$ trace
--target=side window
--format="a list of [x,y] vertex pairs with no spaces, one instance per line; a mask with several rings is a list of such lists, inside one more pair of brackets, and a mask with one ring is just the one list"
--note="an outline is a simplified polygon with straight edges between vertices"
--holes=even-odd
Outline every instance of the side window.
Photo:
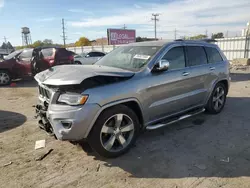
[[47,48],[49,49],[44,49],[40,52],[42,52],[44,58],[53,56],[53,48]]
[[187,49],[188,65],[191,66],[195,66],[205,64],[207,64],[207,59],[206,54],[203,47],[199,46],[188,46],[186,47]]
[[101,56],[105,56],[105,54],[100,52],[97,52],[97,56],[100,57]]
[[90,52],[86,55],[89,57],[96,57],[95,54],[95,52]]
[[27,49],[29,50],[24,50],[19,56],[20,60],[29,61],[30,61],[32,56],[33,50],[34,49]]
[[175,47],[171,49],[163,56],[163,58],[161,59],[167,60],[169,62],[170,66],[169,65],[169,70],[180,69],[185,67],[185,62],[184,47]]
[[223,60],[220,54],[216,48],[210,47],[205,47],[206,52],[208,57],[208,63],[215,63],[223,61]]

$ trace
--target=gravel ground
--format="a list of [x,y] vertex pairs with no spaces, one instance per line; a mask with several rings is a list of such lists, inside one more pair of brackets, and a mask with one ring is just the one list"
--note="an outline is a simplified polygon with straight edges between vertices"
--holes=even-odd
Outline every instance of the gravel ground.
[[[183,187],[187,188],[220,187],[227,188],[250,187],[250,79],[250,71],[245,69],[233,70],[231,86],[225,108],[221,114],[217,115],[202,114],[164,128],[142,134],[130,152],[116,159],[104,159],[99,157],[85,147],[56,140],[39,129],[34,118],[34,109],[32,105],[36,104],[37,96],[36,82],[32,81],[18,81],[16,87],[0,87],[0,187],[8,188],[29,187],[61,187],[69,188],[74,187],[101,187],[105,188],[126,187],[161,187],[178,188]],[[35,140],[46,139],[46,147],[39,150],[34,150]],[[54,150],[41,161],[35,160],[50,150]]]

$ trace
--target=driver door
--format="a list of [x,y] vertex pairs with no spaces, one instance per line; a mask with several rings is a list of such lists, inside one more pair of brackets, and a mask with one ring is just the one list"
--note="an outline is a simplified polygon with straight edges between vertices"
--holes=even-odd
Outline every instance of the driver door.
[[24,50],[16,59],[17,65],[17,67],[16,67],[18,75],[22,77],[27,76],[31,76],[32,74],[31,61],[33,49],[26,49],[28,50]]

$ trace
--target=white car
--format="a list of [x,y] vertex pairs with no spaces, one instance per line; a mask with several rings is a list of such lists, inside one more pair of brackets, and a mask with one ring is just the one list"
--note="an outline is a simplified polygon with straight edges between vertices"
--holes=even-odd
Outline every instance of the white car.
[[92,51],[93,52],[85,53],[84,53],[77,55],[74,56],[74,60],[76,64],[93,64],[99,60],[101,58],[106,55],[106,54],[102,52]]

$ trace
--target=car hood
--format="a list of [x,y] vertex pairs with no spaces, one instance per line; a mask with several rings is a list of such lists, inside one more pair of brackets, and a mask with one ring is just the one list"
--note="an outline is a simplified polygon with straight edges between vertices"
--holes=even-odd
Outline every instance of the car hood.
[[94,65],[60,65],[48,69],[42,72],[38,73],[35,77],[36,81],[43,84],[48,85],[55,85],[59,86],[64,85],[72,85],[81,84],[81,82],[88,78],[99,76],[123,77],[131,77],[135,74],[134,72],[118,68],[110,67],[106,66]]

